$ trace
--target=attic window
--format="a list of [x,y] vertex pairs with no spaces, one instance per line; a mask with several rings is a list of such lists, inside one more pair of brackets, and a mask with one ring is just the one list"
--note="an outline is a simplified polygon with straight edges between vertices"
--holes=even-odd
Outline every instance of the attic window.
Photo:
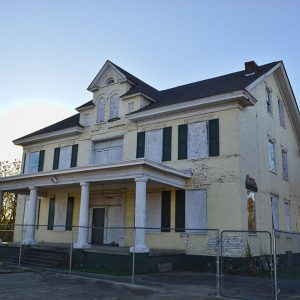
[[115,82],[113,78],[109,78],[108,80],[107,78],[106,85],[114,84]]

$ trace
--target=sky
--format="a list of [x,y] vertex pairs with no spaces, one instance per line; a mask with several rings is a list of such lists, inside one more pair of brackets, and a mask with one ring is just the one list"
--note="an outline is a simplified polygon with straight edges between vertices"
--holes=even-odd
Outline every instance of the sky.
[[283,60],[299,106],[300,102],[300,41],[299,37],[300,25],[300,0],[253,0],[249,1],[233,0],[222,1],[218,0],[116,0],[112,1],[92,0],[0,0],[0,161],[7,160],[21,159],[22,148],[13,145],[12,140],[61,120],[76,113],[75,108],[92,99],[92,95],[86,89],[104,63],[108,59],[158,89],[164,89],[237,71],[243,69],[245,61],[255,60],[259,65],[278,60]]

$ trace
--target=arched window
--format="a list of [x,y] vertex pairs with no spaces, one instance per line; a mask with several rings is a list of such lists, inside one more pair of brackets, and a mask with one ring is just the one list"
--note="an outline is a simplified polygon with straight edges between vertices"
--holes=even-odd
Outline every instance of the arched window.
[[113,95],[110,99],[110,119],[118,118],[119,114],[119,96],[115,94],[116,95]]
[[114,84],[115,82],[113,78],[108,78],[106,82],[106,85]]
[[101,123],[104,122],[105,114],[105,100],[102,96],[101,98],[99,98],[97,109],[97,123]]

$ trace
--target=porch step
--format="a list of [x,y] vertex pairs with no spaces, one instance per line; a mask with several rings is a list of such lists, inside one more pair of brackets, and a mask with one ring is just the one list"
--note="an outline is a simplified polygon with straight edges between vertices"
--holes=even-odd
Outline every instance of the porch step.
[[[36,246],[27,246],[22,248],[22,252],[21,265],[30,265],[34,266],[51,268],[68,266],[69,260],[69,253],[67,249],[61,248],[56,248]],[[14,256],[9,259],[8,262],[15,263],[19,263],[19,256]]]

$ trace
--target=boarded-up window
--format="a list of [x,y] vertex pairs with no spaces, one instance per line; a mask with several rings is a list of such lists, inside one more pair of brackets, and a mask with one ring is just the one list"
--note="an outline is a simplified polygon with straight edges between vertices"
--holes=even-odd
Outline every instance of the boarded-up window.
[[280,125],[285,128],[285,109],[284,102],[281,98],[280,100],[279,98],[278,103],[279,117],[280,121]]
[[30,173],[34,173],[38,172],[39,162],[39,152],[34,152],[30,153],[29,172]]
[[105,116],[105,99],[102,97],[101,97],[98,102],[97,111],[97,123],[101,123],[104,122]]
[[65,146],[67,147],[62,147],[60,148],[59,163],[59,169],[66,169],[70,168],[71,164],[72,150],[72,146]]
[[196,122],[198,123],[194,123],[188,124],[188,159],[195,159],[204,158],[208,157],[208,143],[207,126],[207,122]]
[[291,232],[291,223],[290,208],[290,204],[291,203],[288,202],[284,203],[285,213],[285,231],[290,232]]
[[90,124],[90,114],[89,113],[85,113],[83,117],[83,123],[84,127],[88,127]]
[[56,231],[65,231],[66,220],[67,202],[67,198],[59,198],[61,199],[56,199],[55,204],[54,224],[54,226],[53,230]]
[[120,139],[116,139],[100,142],[98,142],[94,143],[94,162],[99,165],[112,163],[115,162],[122,161],[123,159],[123,138],[118,138]]
[[128,102],[128,113],[130,113],[134,111],[134,102],[130,102],[129,104]]
[[153,161],[160,162],[162,161],[162,149],[163,133],[163,129],[160,129],[156,130],[146,131],[145,136],[145,158]]
[[149,228],[149,231],[160,231],[161,225],[161,212],[162,200],[161,193],[151,193],[147,194],[147,205],[146,212],[147,210],[146,217],[146,227]]
[[255,193],[251,191],[248,191],[247,194],[247,203],[248,221],[248,230],[251,231],[256,231],[256,217],[255,200]]
[[284,149],[282,149],[282,165],[283,179],[288,180],[288,162],[287,151]]
[[276,170],[276,164],[275,147],[275,142],[273,140],[269,139],[269,144],[268,142],[269,148],[269,165],[270,171],[274,172],[275,174]]
[[186,192],[185,211],[185,223],[186,231],[189,232],[197,232],[197,229],[206,229],[207,227],[207,197],[206,190],[187,190]]
[[274,230],[279,230],[279,219],[278,202],[278,197],[276,196],[271,196],[272,212],[272,221]]
[[113,95],[110,99],[110,119],[118,118],[119,114],[119,96],[117,95]]

